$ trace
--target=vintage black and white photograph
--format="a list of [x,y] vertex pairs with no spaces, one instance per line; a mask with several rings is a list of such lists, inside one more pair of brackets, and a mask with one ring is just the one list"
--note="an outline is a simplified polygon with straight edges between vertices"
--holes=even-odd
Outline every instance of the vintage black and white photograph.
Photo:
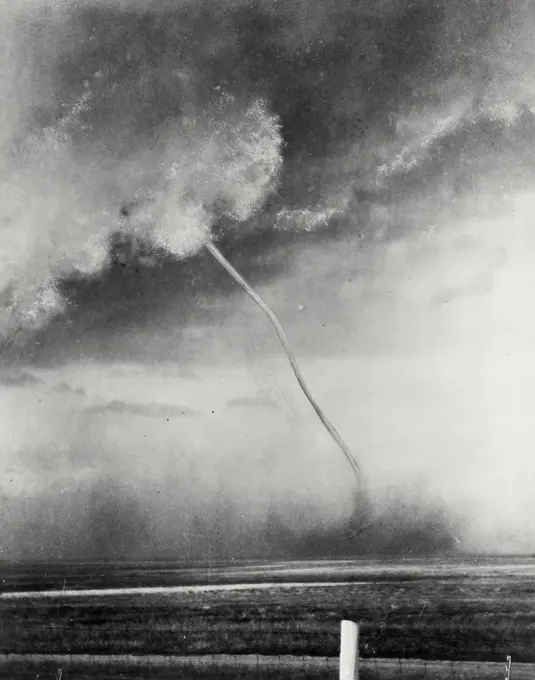
[[535,248],[535,39],[535,2],[522,0],[0,0],[0,679],[27,680],[517,680],[535,677]]

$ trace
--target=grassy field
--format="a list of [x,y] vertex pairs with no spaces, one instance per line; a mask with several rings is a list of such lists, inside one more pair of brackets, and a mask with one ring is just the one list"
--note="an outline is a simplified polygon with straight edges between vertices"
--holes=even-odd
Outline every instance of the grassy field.
[[[128,594],[98,592],[23,593],[17,584],[30,582],[25,572],[10,566],[11,579],[0,596],[0,652],[7,653],[206,655],[227,654],[292,655],[318,657],[338,656],[340,619],[347,618],[361,622],[361,654],[364,659],[393,658],[454,661],[463,660],[504,662],[508,653],[517,662],[535,662],[535,560],[472,560],[449,562],[414,561],[402,563],[355,562],[269,566],[256,565],[231,569],[215,568],[204,572],[197,583],[226,584],[223,589],[199,587],[160,593]],[[113,565],[98,566],[102,586],[118,585],[117,570]],[[178,566],[165,570],[165,585],[180,584],[194,575],[182,573]],[[135,566],[145,584],[162,585],[156,572],[150,577],[151,566]],[[82,578],[69,584],[87,589],[87,579]],[[130,572],[127,585],[139,584]],[[231,588],[232,581],[251,587]],[[36,572],[34,567],[32,586],[36,588]],[[58,585],[49,581],[46,589]]]

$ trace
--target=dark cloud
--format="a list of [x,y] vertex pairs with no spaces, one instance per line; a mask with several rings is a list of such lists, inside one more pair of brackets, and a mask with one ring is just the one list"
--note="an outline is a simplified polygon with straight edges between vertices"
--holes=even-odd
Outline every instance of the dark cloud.
[[90,413],[118,413],[139,415],[148,417],[163,418],[168,418],[180,416],[190,416],[195,414],[195,411],[187,407],[182,407],[170,404],[158,403],[130,403],[119,400],[114,400],[105,404],[90,407],[85,410]]
[[21,387],[30,386],[42,386],[47,384],[40,378],[27,371],[21,370],[13,369],[11,370],[4,370],[0,371],[0,385]]
[[[229,2],[161,4],[137,2],[65,5],[58,14],[28,9],[17,38],[32,37],[21,54],[21,65],[32,65],[31,77],[19,86],[30,98],[22,121],[28,129],[42,129],[54,122],[64,106],[89,90],[93,97],[81,114],[82,130],[73,132],[75,145],[91,178],[99,174],[107,183],[86,184],[92,204],[117,214],[151,178],[142,162],[128,179],[121,164],[123,159],[148,154],[150,168],[159,161],[161,127],[190,109],[194,116],[223,89],[244,103],[263,98],[280,121],[285,147],[278,191],[269,197],[262,210],[239,226],[222,219],[214,228],[228,257],[255,284],[280,278],[293,270],[296,253],[311,243],[329,249],[331,244],[346,241],[361,248],[368,242],[397,239],[422,226],[407,198],[425,192],[432,210],[443,210],[482,173],[488,173],[489,153],[515,156],[519,177],[531,164],[525,142],[534,135],[528,90],[507,91],[509,114],[499,102],[507,73],[511,82],[522,81],[521,47],[507,50],[507,29],[532,16],[519,4],[493,0],[475,3],[456,1],[431,9],[427,2],[385,2],[375,6],[338,0],[332,3]],[[61,287],[70,305],[65,313],[23,351],[25,359],[47,361],[61,350],[66,358],[77,355],[76,343],[83,337],[91,345],[92,332],[105,337],[97,350],[103,354],[111,350],[105,339],[127,327],[143,328],[159,323],[172,312],[181,324],[204,323],[198,299],[217,299],[237,290],[225,274],[200,254],[185,262],[170,261],[167,256],[124,239],[113,247],[112,268],[88,281],[63,277]],[[217,314],[206,315],[207,323],[217,322]],[[317,220],[318,210],[331,216]]]
[[75,388],[63,381],[61,381],[54,386],[54,391],[58,393],[73,395],[80,397],[87,397],[87,392],[83,388],[77,387]]

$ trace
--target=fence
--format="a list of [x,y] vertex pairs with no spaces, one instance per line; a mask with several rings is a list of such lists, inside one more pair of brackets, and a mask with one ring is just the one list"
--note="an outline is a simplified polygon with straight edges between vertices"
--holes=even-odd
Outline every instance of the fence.
[[[507,656],[506,663],[457,661],[440,661],[409,659],[363,659],[359,657],[359,629],[353,621],[342,621],[339,643],[339,657],[236,655],[197,655],[189,656],[165,655],[37,654],[0,654],[0,677],[24,680],[31,678],[42,680],[79,680],[120,678],[124,680],[167,679],[223,680],[254,676],[256,680],[290,677],[300,680],[343,680],[482,680],[511,680],[511,657]],[[535,664],[514,664],[515,680],[533,679]]]

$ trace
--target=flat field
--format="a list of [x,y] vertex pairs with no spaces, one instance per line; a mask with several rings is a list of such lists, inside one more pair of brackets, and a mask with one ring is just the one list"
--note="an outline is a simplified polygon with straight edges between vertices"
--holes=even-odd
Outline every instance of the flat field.
[[456,560],[360,561],[198,566],[194,568],[176,564],[2,565],[0,571],[0,653],[47,654],[222,655],[310,656],[335,658],[339,652],[340,619],[348,618],[361,623],[360,651],[363,659],[408,659],[505,663],[506,654],[518,662],[535,662],[535,559],[469,558]]

